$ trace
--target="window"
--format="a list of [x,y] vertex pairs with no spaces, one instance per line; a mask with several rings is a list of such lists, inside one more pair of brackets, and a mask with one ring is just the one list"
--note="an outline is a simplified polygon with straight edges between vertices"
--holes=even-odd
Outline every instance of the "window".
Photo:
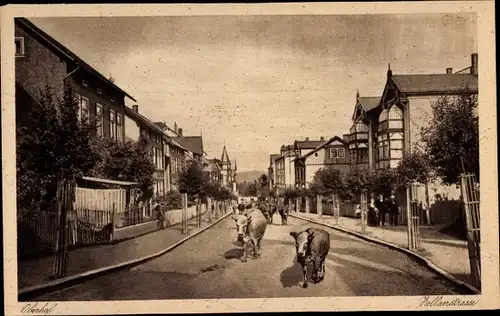
[[345,152],[344,148],[330,148],[330,158],[345,158]]
[[118,113],[116,113],[116,132],[115,132],[117,140],[120,141],[124,140],[123,139],[123,133],[122,135],[123,128],[122,115]]
[[402,129],[403,127],[403,110],[397,106],[396,107],[395,105],[390,108],[388,116],[389,121],[388,126],[391,129]]
[[162,149],[156,148],[154,148],[154,154],[155,160],[154,162],[157,170],[163,170],[163,161],[162,157],[163,157],[161,150]]
[[96,87],[98,88],[96,89],[98,94],[102,94],[102,89],[100,87]]
[[24,38],[22,37],[15,37],[15,57],[24,57],[25,53]]
[[110,110],[110,138],[112,139],[116,139],[116,125],[115,116],[115,112],[114,110]]
[[82,85],[84,86],[88,86],[88,83],[86,79],[82,79]]
[[98,103],[96,103],[96,118],[97,136],[102,137],[103,135],[103,118],[102,109],[102,105]]
[[78,102],[78,107],[77,116],[79,120],[86,119],[84,120],[88,120],[89,116],[89,99],[78,94],[75,94],[77,102]]
[[110,100],[113,101],[115,101],[115,97],[112,95],[111,97],[110,95]]

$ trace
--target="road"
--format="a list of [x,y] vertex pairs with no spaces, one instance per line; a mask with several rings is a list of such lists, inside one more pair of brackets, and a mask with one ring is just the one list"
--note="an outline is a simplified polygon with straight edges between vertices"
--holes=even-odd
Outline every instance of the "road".
[[294,240],[288,233],[293,230],[297,231],[314,225],[298,219],[290,218],[287,226],[281,226],[279,217],[275,217],[275,224],[268,226],[262,245],[263,249],[262,257],[258,259],[250,259],[245,263],[240,261],[241,250],[235,244],[236,234],[234,221],[229,217],[205,232],[193,238],[167,254],[137,266],[93,279],[69,288],[39,296],[34,300],[54,301],[79,300],[126,300],[220,298],[264,298],[287,297],[425,295],[448,295],[459,294],[450,283],[419,265],[405,255],[393,250],[366,242],[327,228],[331,235],[331,251],[327,258],[325,280],[318,284],[310,283],[307,289],[301,288],[301,269],[295,262],[295,251]]

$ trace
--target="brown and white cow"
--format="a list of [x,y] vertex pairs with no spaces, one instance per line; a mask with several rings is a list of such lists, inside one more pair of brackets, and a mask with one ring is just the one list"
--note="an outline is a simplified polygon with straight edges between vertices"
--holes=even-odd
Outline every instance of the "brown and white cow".
[[252,254],[254,258],[260,257],[261,253],[262,253],[261,242],[267,227],[267,219],[260,210],[251,208],[245,211],[245,214],[233,215],[231,216],[236,223],[238,236],[238,241],[243,244],[243,254],[242,261],[247,262],[247,247],[252,246]]
[[295,238],[297,261],[301,266],[303,271],[303,288],[308,288],[307,271],[308,266],[311,262],[313,265],[313,270],[312,279],[314,283],[319,283],[324,279],[325,273],[325,261],[330,249],[330,236],[328,232],[324,230],[315,228],[309,228],[300,232],[290,232],[290,235]]

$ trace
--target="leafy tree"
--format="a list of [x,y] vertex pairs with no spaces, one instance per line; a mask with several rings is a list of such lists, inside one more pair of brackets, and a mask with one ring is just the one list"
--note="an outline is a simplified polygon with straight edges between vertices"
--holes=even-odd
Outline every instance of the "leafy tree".
[[342,178],[340,172],[336,169],[331,167],[319,169],[315,174],[310,188],[311,193],[322,195],[327,195],[331,194],[335,192],[340,193],[344,188]]
[[140,186],[142,193],[141,200],[145,201],[152,197],[153,193],[153,176],[155,169],[149,148],[149,141],[146,136],[141,134],[138,142],[128,141],[123,142],[118,142],[110,140],[101,140],[100,146],[101,148],[101,153],[99,161],[91,172],[95,176],[117,180],[137,182]]
[[464,168],[466,172],[472,172],[476,174],[477,179],[479,179],[479,134],[477,108],[478,104],[477,99],[477,95],[468,93],[465,89],[457,96],[451,97],[446,96],[441,97],[435,102],[431,104],[433,115],[430,124],[421,130],[422,140],[425,144],[426,152],[430,158],[432,166],[436,173],[442,180],[445,184],[455,184],[459,182],[459,177]]
[[377,194],[381,194],[385,196],[389,195],[395,191],[399,186],[398,175],[395,169],[376,169],[371,171],[367,173],[368,185],[368,189],[372,191],[373,193]]
[[[39,102],[32,102],[28,105],[24,104],[17,105],[31,108],[26,124],[17,128],[16,156],[17,164],[17,196],[19,209],[36,210],[44,210],[51,206],[55,200],[58,181],[63,180],[74,180],[87,174],[92,169],[99,159],[99,150],[94,138],[95,122],[89,122],[86,118],[78,119],[79,104],[74,95],[71,85],[65,84],[63,98],[54,98],[54,93],[47,85],[41,93]],[[18,100],[18,102],[29,102],[24,100]]]
[[372,185],[371,176],[371,172],[367,168],[359,166],[354,166],[349,169],[349,171],[343,176],[342,183],[344,191],[342,192],[344,196],[351,195],[359,195],[365,190],[369,190]]
[[187,193],[189,197],[194,198],[204,194],[204,191],[206,187],[207,178],[199,164],[193,161],[189,165],[184,171],[180,173],[177,182],[179,189],[180,193]]

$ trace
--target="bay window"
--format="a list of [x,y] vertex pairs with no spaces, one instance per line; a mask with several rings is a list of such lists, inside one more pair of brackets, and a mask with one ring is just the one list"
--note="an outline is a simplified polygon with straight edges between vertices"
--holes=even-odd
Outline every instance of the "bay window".
[[377,134],[376,152],[377,164],[378,168],[387,168],[385,167],[395,168],[403,157],[403,110],[394,104],[389,109],[385,109],[380,113]]

